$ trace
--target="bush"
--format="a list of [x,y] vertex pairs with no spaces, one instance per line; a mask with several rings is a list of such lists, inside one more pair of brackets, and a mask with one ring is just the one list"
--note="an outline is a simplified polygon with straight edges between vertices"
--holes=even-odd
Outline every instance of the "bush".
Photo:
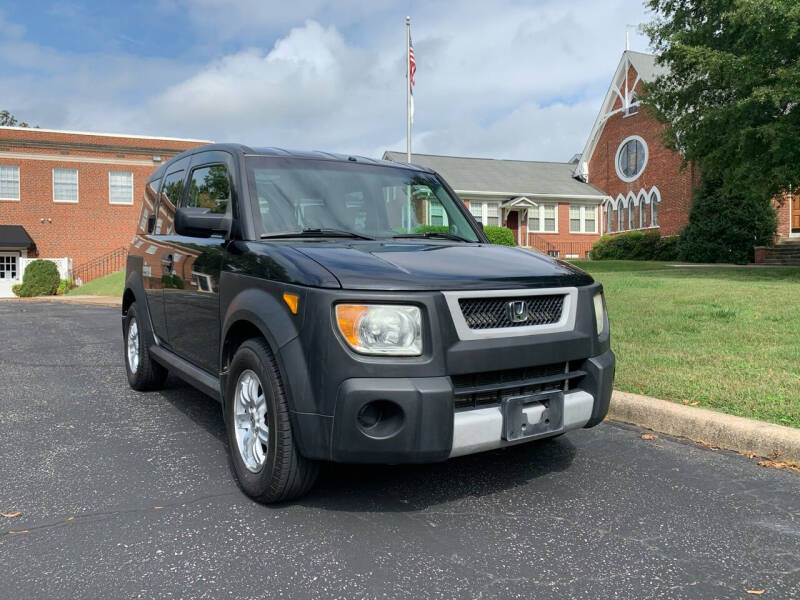
[[68,292],[75,287],[74,282],[70,279],[61,279],[57,288],[56,295],[64,295]]
[[443,233],[450,233],[450,229],[449,226],[443,225],[438,226],[436,225],[421,225],[414,228],[414,233],[426,233],[430,232]]
[[39,259],[32,262],[26,267],[23,277],[23,281],[20,287],[14,292],[21,297],[30,297],[46,295],[53,295],[57,292],[60,281],[59,273],[55,263],[47,260],[43,260]]
[[12,291],[16,296],[21,297],[21,293],[22,284],[20,283],[21,284],[16,284],[12,285]]
[[509,228],[498,226],[488,225],[484,227],[484,231],[490,243],[495,244],[509,246],[514,246],[516,245],[513,232]]
[[657,231],[632,231],[613,235],[604,235],[594,244],[590,253],[590,257],[595,260],[676,260],[678,256],[678,240],[676,236],[662,238]]
[[743,264],[754,260],[754,246],[772,245],[777,227],[777,217],[770,198],[764,198],[741,191],[732,196],[718,193],[722,186],[712,178],[705,178],[695,192],[689,216],[689,223],[680,236],[679,253],[682,260],[714,263],[719,262]]

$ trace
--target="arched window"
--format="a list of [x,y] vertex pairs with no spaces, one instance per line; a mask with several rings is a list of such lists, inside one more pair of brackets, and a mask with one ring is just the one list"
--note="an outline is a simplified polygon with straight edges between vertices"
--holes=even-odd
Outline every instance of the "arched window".
[[650,222],[651,227],[659,227],[659,216],[660,194],[656,188],[651,193],[650,204],[651,212],[651,224]]
[[634,206],[633,202],[629,202],[628,206],[627,217],[627,228],[630,230],[634,229]]
[[639,205],[639,227],[642,229],[647,228],[647,221],[648,223],[647,215],[649,208],[646,203],[644,198],[641,198]]
[[617,231],[622,231],[623,229],[623,216],[624,208],[621,202],[618,206],[617,211]]
[[606,205],[606,232],[608,233],[612,232],[613,228],[613,208],[610,203]]

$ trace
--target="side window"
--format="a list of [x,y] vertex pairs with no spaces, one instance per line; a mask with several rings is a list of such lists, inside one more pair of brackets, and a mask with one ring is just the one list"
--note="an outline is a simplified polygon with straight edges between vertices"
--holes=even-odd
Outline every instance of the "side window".
[[180,200],[183,191],[184,171],[182,170],[167,175],[165,179],[162,191],[162,195],[171,203],[173,207],[177,207],[177,205]]
[[191,207],[208,208],[211,212],[225,214],[230,204],[230,182],[227,169],[224,165],[214,165],[199,168],[194,170],[189,183],[190,187],[188,196],[183,206]]

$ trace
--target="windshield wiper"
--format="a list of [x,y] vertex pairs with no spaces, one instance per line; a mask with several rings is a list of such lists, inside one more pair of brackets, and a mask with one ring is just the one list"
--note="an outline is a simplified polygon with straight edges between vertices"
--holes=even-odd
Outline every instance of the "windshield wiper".
[[392,236],[394,238],[440,238],[471,243],[474,241],[454,234],[442,232],[430,231],[429,232],[400,234]]
[[375,238],[349,231],[335,229],[319,228],[304,228],[303,230],[294,232],[287,232],[263,234],[259,238],[264,239],[297,238],[300,237],[335,237],[350,238],[366,240],[374,240]]

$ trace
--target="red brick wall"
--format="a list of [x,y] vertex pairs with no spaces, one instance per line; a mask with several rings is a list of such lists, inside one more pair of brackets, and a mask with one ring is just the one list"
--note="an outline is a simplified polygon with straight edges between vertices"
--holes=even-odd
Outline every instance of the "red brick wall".
[[[693,188],[697,183],[697,174],[694,165],[689,165],[682,172],[680,155],[664,147],[659,135],[664,128],[657,120],[642,109],[636,114],[625,116],[621,112],[608,118],[589,163],[589,182],[599,187],[615,199],[620,194],[626,196],[630,191],[636,196],[643,188],[648,194],[655,185],[660,192],[659,221],[661,234],[666,236],[678,234],[687,223]],[[639,177],[629,184],[617,176],[614,163],[617,150],[623,140],[632,135],[638,135],[645,140],[648,150],[647,164]],[[631,68],[628,74],[630,85],[635,79],[635,71]],[[621,108],[618,99],[614,109]]]
[[[0,223],[22,225],[33,239],[39,257],[71,257],[75,268],[92,259],[121,247],[127,247],[136,230],[146,179],[164,161],[179,152],[203,144],[195,141],[149,139],[49,132],[32,129],[10,129],[0,127],[0,165],[18,166],[20,170],[20,201],[0,201]],[[78,170],[78,204],[53,203],[53,169],[61,167]],[[134,186],[133,205],[109,204],[109,171],[132,171]],[[161,162],[153,162],[153,155],[161,156]],[[114,164],[114,161],[141,163],[137,164]],[[13,155],[41,155],[37,158]]]

